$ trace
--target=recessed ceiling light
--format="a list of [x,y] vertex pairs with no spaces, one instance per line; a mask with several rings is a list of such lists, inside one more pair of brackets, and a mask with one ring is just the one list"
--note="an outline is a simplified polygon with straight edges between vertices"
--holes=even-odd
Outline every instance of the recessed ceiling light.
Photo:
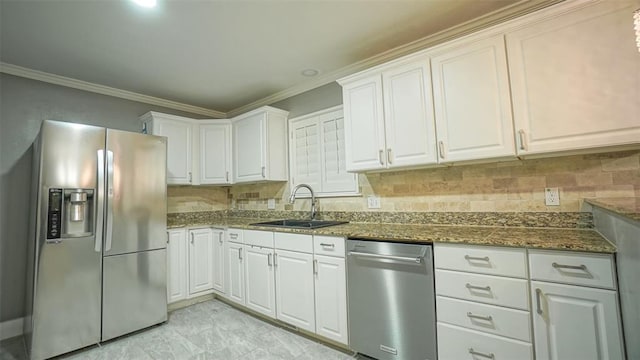
[[156,6],[157,4],[157,0],[130,0],[134,3],[142,7],[148,8],[152,8]]
[[306,69],[301,72],[302,75],[307,77],[311,77],[315,76],[319,74],[319,72],[318,70],[309,68],[310,69]]

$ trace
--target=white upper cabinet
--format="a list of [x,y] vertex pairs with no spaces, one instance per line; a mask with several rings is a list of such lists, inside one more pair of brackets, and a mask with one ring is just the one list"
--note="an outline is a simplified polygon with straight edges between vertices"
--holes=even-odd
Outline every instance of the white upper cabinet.
[[154,112],[148,112],[139,119],[144,123],[143,128],[150,134],[168,137],[167,148],[167,184],[192,184],[193,180],[192,165],[193,141],[193,123],[191,119],[165,114]]
[[343,98],[345,119],[346,155],[346,167],[348,171],[354,171],[384,169],[386,164],[383,160],[383,154],[385,146],[385,141],[382,96],[382,80],[380,75],[375,75],[361,80],[347,83],[341,83],[343,87]]
[[432,69],[435,117],[437,131],[439,158],[440,163],[481,159],[511,157],[515,158],[515,149],[506,54],[503,34],[490,37],[474,38],[454,42],[438,49],[433,53],[431,63]]
[[428,57],[404,65],[400,65],[382,72],[385,133],[386,143],[383,159],[388,168],[433,164],[437,162],[436,148],[435,144],[436,140],[433,116],[431,89],[431,82]]
[[265,106],[232,119],[233,129],[233,169],[235,182],[284,181],[288,180],[287,155],[287,138],[286,123],[288,112],[270,107]]
[[639,5],[629,2],[607,1],[593,4],[584,2],[562,4],[539,12],[530,17],[523,19],[522,28],[508,33],[506,37],[512,87],[514,117],[516,129],[519,136],[518,153],[524,155],[551,152],[572,151],[590,148],[636,144],[640,143],[640,57],[636,47],[630,16]]
[[232,180],[231,167],[231,126],[230,122],[223,120],[213,120],[199,123],[200,147],[200,184],[230,184]]
[[[356,194],[358,189],[357,175],[346,171],[344,119],[341,107],[335,107],[289,120],[290,148],[289,158],[290,162],[291,182],[292,187],[302,183],[310,185],[317,196],[328,196],[335,195]],[[306,189],[300,189],[300,194],[307,194]]]
[[345,120],[346,154],[346,168],[350,171],[376,170],[389,168],[418,166],[436,163],[435,134],[432,112],[431,93],[430,88],[431,84],[428,59],[424,58],[380,72],[351,79],[342,79]]

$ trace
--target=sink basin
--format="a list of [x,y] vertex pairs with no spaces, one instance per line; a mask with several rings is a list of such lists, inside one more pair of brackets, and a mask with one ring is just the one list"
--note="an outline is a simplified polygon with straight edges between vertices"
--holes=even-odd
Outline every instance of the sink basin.
[[279,220],[264,222],[249,224],[256,226],[264,226],[286,228],[311,229],[338,225],[348,223],[347,221],[341,221],[319,220],[307,220],[287,219]]

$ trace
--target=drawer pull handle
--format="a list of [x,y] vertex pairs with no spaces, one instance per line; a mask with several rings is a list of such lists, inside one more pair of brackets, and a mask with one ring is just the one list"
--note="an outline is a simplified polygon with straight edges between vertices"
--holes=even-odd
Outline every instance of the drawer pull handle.
[[467,316],[470,318],[473,318],[488,321],[492,321],[492,316],[477,315],[470,312],[467,312]]
[[325,247],[329,247],[334,248],[335,246],[335,244],[325,243],[320,243],[320,246]]
[[476,351],[472,348],[469,348],[468,350],[469,354],[475,355],[487,358],[494,359],[495,357],[494,353],[484,353]]
[[538,314],[542,314],[543,312],[541,306],[541,300],[542,290],[538,288],[535,290],[536,294],[536,302],[537,312]]
[[466,283],[465,287],[471,290],[471,289],[484,290],[490,292],[491,292],[491,287],[489,286],[478,286],[472,285],[468,283]]
[[560,264],[553,262],[555,263],[552,263],[553,268],[560,269],[573,269],[586,271],[587,269],[587,268],[584,264],[578,265],[580,266],[568,265],[564,265]]
[[465,255],[464,258],[468,261],[476,260],[489,262],[490,260],[491,259],[487,256],[483,257],[475,257],[467,255]]

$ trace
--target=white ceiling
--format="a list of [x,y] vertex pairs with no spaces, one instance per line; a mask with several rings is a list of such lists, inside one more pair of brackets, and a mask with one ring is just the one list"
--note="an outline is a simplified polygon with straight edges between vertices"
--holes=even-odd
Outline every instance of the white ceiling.
[[312,0],[285,1],[265,0],[241,1],[175,1],[160,0],[157,8],[147,11],[123,0],[0,0],[0,61],[18,66],[219,111],[228,112],[268,96],[315,81],[300,74],[303,69],[311,68],[318,69],[321,77],[380,53],[500,9],[514,8],[513,4],[532,6],[542,0],[464,0],[372,1],[362,0],[340,1]]

